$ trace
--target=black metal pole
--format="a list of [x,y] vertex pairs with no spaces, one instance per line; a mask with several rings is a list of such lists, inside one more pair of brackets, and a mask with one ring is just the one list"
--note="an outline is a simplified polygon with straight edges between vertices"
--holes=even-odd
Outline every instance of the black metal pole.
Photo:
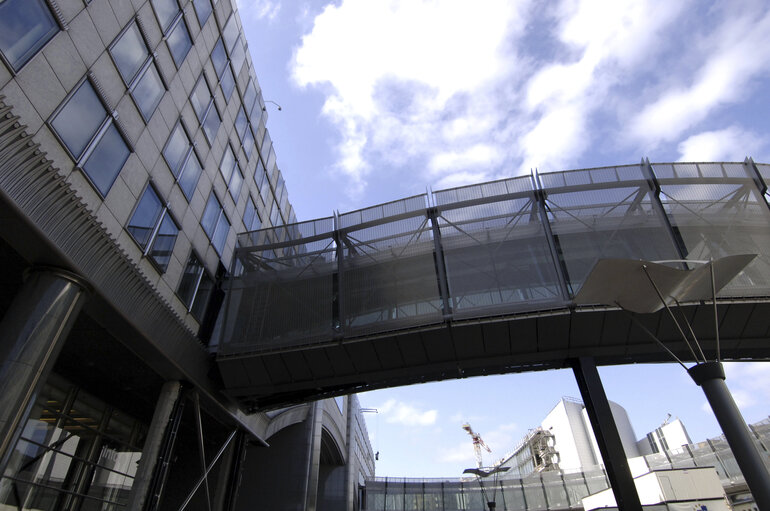
[[580,357],[572,360],[572,368],[591,423],[605,468],[619,509],[625,511],[642,511],[642,507],[630,469],[618,430],[615,422],[593,358],[589,357]]
[[707,362],[691,367],[688,372],[697,385],[702,388],[730,447],[755,501],[760,510],[770,510],[770,476],[752,439],[751,434],[725,383],[725,374],[722,364],[718,362]]

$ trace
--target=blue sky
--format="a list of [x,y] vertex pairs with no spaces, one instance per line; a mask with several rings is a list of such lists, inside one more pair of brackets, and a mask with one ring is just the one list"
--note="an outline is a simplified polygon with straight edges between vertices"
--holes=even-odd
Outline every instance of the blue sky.
[[[239,9],[264,97],[282,105],[281,112],[269,104],[269,128],[298,220],[307,220],[438,189],[527,173],[533,168],[549,171],[632,163],[647,155],[652,162],[741,160],[748,155],[761,162],[770,162],[768,78],[770,74],[770,9],[765,1],[533,1],[486,0],[473,2],[414,0],[343,0],[331,3],[293,1],[239,0]],[[381,451],[378,474],[400,476],[454,476],[473,463],[472,447],[460,424],[468,419],[500,457],[543,418],[562,395],[578,396],[571,372],[551,372],[483,378],[375,392],[360,396],[364,405],[381,409],[368,423],[375,448]],[[679,366],[634,366],[602,369],[609,396],[627,408],[639,436],[657,426],[670,413],[680,416],[696,441],[719,433],[713,417],[702,408],[706,400]],[[728,380],[750,422],[770,413],[770,364],[743,365],[729,371]]]

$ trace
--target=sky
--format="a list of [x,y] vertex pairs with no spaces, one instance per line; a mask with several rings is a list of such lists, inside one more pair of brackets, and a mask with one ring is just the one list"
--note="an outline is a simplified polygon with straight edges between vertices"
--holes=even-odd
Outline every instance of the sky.
[[[770,7],[766,1],[559,0],[551,2],[496,0],[463,1],[413,0],[375,0],[301,1],[237,0],[263,97],[280,105],[268,104],[268,127],[298,220],[323,217],[425,192],[530,173],[635,163],[648,156],[652,162],[689,161],[741,161],[748,155],[760,162],[770,162],[770,94]],[[455,477],[474,462],[470,438],[459,426],[468,420],[494,451],[489,458],[502,457],[532,427],[537,426],[562,396],[580,396],[570,371],[547,372],[478,378],[378,391],[360,395],[362,405],[380,410],[366,416],[373,447],[380,452],[377,475],[411,477]],[[720,434],[701,392],[677,365],[603,367],[600,371],[609,397],[627,408],[638,437],[657,427],[669,413],[682,419],[694,441]],[[770,414],[770,363],[743,364],[728,368],[728,383],[749,422],[760,420]]]

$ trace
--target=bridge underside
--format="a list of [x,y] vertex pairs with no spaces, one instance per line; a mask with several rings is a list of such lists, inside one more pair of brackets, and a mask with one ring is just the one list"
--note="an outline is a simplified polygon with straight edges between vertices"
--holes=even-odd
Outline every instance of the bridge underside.
[[[363,391],[386,387],[483,375],[510,373],[569,367],[569,359],[581,356],[593,356],[599,365],[673,361],[627,313],[619,310],[597,308],[557,311],[548,313],[458,322],[371,336],[263,351],[243,356],[220,357],[219,366],[228,393],[256,408],[270,407],[346,393]],[[720,344],[722,360],[770,360],[770,301],[719,303]],[[639,315],[634,317],[684,361],[695,361],[673,322],[664,310],[655,314]],[[680,310],[690,323],[709,360],[717,357],[712,304],[684,305]]]
[[[690,269],[694,262],[742,254],[757,255],[717,296],[722,360],[770,360],[770,211],[767,192],[770,166],[747,161],[740,163],[634,165],[534,175],[431,193],[328,218],[240,234],[216,361],[227,393],[256,409],[379,388],[455,378],[567,367],[576,357],[592,357],[598,365],[673,361],[645,329],[684,361],[695,359],[666,311],[635,316],[613,307],[576,305],[575,298],[592,269],[600,259],[687,260]],[[686,317],[709,359],[717,357],[712,303],[697,302],[676,308],[676,314]]]

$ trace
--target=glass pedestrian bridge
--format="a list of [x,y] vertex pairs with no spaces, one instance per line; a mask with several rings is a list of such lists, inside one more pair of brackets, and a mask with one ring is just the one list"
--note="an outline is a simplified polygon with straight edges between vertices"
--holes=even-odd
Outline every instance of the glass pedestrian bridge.
[[[492,477],[483,481],[485,494],[482,494],[480,483],[476,478],[456,479],[419,479],[380,477],[366,480],[362,509],[368,511],[464,511],[488,509],[483,497],[495,499],[497,509],[554,511],[561,510],[582,510],[582,498],[611,487],[603,466],[599,465],[576,470],[555,470],[532,473],[523,477],[511,477],[504,474],[495,482]],[[723,435],[706,441],[632,459],[628,461],[640,473],[654,471],[700,467],[714,467],[726,494],[732,499],[748,492],[747,485]],[[770,470],[770,455],[766,449],[770,444],[770,418],[749,426],[756,443],[762,450],[764,463]],[[660,510],[670,509],[661,504]]]
[[[335,216],[239,234],[216,360],[228,393],[257,408],[382,387],[476,375],[564,367],[569,357],[592,356],[600,364],[669,360],[628,315],[614,306],[576,306],[573,299],[598,259],[611,258],[702,261],[737,254],[757,254],[756,258],[718,294],[722,358],[770,359],[770,209],[767,201],[770,166],[747,159],[743,162],[641,164],[541,173],[428,193]],[[681,308],[710,357],[716,347],[711,306],[693,302]],[[671,321],[662,313],[639,315],[638,320],[684,360],[692,358]],[[672,263],[686,270],[688,263]]]

